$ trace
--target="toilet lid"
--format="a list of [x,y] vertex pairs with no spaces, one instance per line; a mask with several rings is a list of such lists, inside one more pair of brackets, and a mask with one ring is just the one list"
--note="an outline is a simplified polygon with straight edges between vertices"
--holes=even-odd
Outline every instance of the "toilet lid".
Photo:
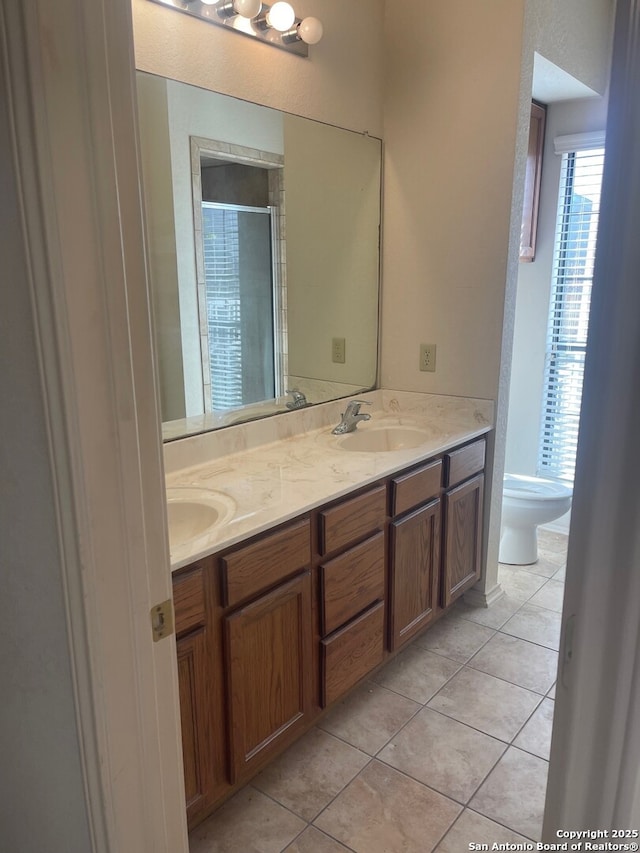
[[503,491],[505,496],[514,498],[525,497],[530,500],[542,500],[550,498],[563,498],[572,496],[572,488],[558,482],[539,478],[505,473]]

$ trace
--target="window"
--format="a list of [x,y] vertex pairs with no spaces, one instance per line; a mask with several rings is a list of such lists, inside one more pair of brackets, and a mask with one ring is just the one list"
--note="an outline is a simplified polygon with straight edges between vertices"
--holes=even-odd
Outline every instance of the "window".
[[543,408],[538,463],[538,474],[572,482],[574,477],[594,262],[604,156],[604,147],[592,147],[585,150],[563,151],[562,162],[545,367]]
[[208,349],[209,379],[204,386],[211,389],[211,400],[206,402],[207,410],[224,410],[276,397],[276,382],[274,354],[274,288],[273,283],[271,209],[267,208],[254,208],[202,201],[202,233]]

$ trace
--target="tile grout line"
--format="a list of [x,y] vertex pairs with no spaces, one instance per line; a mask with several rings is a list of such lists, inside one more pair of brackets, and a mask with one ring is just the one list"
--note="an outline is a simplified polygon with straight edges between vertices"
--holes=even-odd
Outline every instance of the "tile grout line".
[[[511,638],[558,653],[558,650],[529,639],[511,634],[504,630],[506,624],[528,604],[536,609],[550,613],[559,612],[530,602],[564,566],[558,565],[557,572],[550,576],[527,572],[532,576],[544,578],[542,585],[523,602],[516,601],[519,605],[499,627],[488,625],[466,617],[462,611],[451,615],[492,631],[491,635],[463,662],[433,649],[418,645],[422,649],[457,665],[456,671],[449,676],[424,703],[384,684],[379,683],[371,679],[371,683],[398,696],[415,703],[417,707],[395,733],[372,755],[340,736],[321,728],[317,723],[314,728],[366,756],[366,762],[352,778],[308,821],[270,794],[258,788],[250,781],[241,790],[251,788],[306,825],[282,849],[281,853],[289,849],[311,826],[315,829],[353,853],[353,849],[335,837],[332,833],[318,827],[314,823],[374,761],[378,762],[416,784],[459,806],[461,810],[431,849],[436,851],[466,811],[475,814],[525,838],[530,837],[503,822],[473,809],[468,805],[488,779],[510,748],[549,764],[548,760],[525,748],[515,745],[516,740],[540,708],[545,699],[555,702],[549,695],[556,684],[555,680],[544,694],[501,677],[474,668],[471,662],[497,634]],[[464,803],[442,792],[381,759],[380,754],[425,708],[500,743],[505,748]],[[510,740],[504,740],[428,705],[448,684],[465,669],[482,674],[527,691],[536,697],[538,701],[518,730]]]

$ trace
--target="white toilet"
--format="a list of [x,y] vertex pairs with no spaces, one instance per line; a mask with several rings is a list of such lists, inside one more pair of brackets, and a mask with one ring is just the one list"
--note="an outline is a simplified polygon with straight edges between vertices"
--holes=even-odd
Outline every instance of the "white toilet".
[[537,559],[537,526],[552,521],[568,512],[571,506],[572,488],[554,481],[522,475],[504,473],[502,520],[502,529],[499,552],[499,562],[508,564],[523,565],[535,563]]

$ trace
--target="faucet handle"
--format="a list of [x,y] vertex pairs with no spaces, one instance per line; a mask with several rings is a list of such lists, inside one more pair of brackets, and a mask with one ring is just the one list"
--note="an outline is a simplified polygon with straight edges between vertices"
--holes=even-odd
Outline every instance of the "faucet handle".
[[292,395],[292,401],[286,403],[286,407],[290,409],[294,409],[306,407],[308,405],[309,405],[303,392],[302,392],[297,388],[290,389],[292,390],[287,389],[286,393]]
[[362,405],[372,405],[371,401],[357,400],[351,400],[348,404],[347,408],[352,410],[353,414],[358,414],[359,410]]

